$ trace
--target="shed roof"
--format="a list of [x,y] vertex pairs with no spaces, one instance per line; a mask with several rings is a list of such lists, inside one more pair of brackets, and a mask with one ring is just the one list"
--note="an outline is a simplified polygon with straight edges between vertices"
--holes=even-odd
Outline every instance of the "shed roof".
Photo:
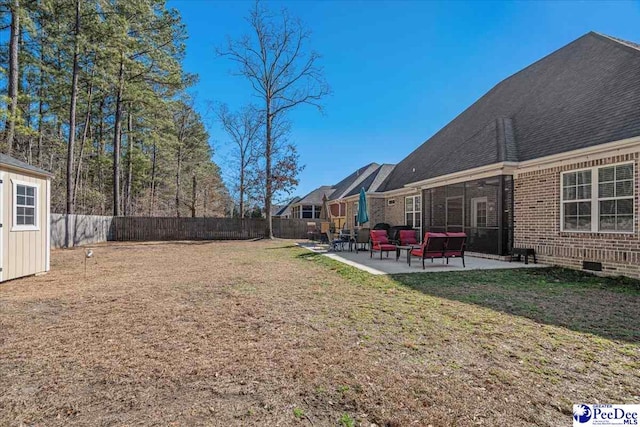
[[31,165],[27,163],[14,158],[9,156],[5,154],[0,153],[0,164],[17,170],[30,173],[41,176],[51,177],[54,175],[49,172],[45,170]]
[[590,32],[511,76],[499,83],[399,163],[379,190],[386,191],[402,188],[406,184],[504,161],[524,161],[638,136],[640,130],[640,45],[596,33]]

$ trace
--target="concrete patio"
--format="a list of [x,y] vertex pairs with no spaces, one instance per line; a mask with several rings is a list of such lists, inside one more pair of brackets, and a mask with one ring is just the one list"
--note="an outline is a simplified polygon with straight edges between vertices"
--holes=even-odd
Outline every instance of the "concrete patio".
[[311,242],[300,242],[298,245],[311,251],[322,254],[327,257],[370,273],[376,275],[414,273],[483,270],[527,268],[536,268],[547,267],[542,264],[534,264],[531,259],[529,265],[522,262],[512,262],[482,258],[466,255],[465,260],[466,267],[462,267],[462,260],[458,258],[451,258],[448,265],[441,260],[437,259],[432,262],[429,260],[425,260],[425,267],[423,271],[421,259],[413,257],[410,267],[406,261],[406,252],[402,252],[397,262],[395,252],[390,252],[388,259],[384,253],[381,261],[379,253],[374,253],[374,257],[370,258],[369,251],[352,252],[346,251],[328,251],[328,245]]

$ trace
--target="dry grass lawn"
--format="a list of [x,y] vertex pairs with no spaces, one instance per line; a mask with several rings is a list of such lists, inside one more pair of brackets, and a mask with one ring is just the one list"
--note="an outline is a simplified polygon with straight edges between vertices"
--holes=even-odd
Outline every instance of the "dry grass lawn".
[[572,403],[640,403],[640,292],[636,284],[586,278],[554,270],[416,274],[393,277],[373,276],[294,247],[289,241],[132,244],[113,244],[96,247],[84,279],[82,249],[53,252],[51,274],[0,284],[0,425],[94,425],[193,425],[408,426],[471,426],[570,425]]

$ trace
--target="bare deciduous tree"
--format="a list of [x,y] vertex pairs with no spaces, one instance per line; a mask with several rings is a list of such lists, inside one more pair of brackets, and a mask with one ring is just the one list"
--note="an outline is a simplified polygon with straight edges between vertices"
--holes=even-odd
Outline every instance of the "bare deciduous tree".
[[237,161],[237,185],[239,209],[240,217],[243,218],[245,213],[245,198],[247,191],[248,175],[257,164],[258,147],[257,144],[260,132],[262,128],[262,122],[260,113],[254,106],[250,105],[237,112],[231,112],[227,105],[222,104],[217,111],[217,116],[223,129],[229,136],[236,147],[233,156],[236,163]]
[[291,109],[303,104],[313,105],[321,110],[320,100],[329,93],[329,88],[324,78],[322,70],[318,64],[319,54],[313,51],[307,52],[306,45],[310,37],[310,33],[299,20],[292,18],[285,9],[280,14],[274,15],[257,1],[248,19],[253,33],[236,40],[229,40],[226,49],[218,51],[220,55],[227,57],[239,65],[239,74],[249,81],[255,93],[263,103],[263,114],[265,129],[264,157],[265,161],[265,210],[268,220],[267,236],[273,237],[272,228],[271,207],[274,190],[273,171],[273,151],[274,147],[273,128],[274,121]]

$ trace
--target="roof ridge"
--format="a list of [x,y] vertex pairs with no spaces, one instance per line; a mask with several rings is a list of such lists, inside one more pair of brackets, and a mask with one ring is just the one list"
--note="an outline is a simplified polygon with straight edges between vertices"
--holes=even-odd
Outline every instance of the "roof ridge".
[[602,33],[593,31],[588,34],[595,35],[613,42],[617,44],[634,50],[640,52],[640,44],[639,44],[619,38]]
[[388,177],[395,167],[395,164],[381,164],[377,170],[377,174],[370,186],[368,191],[376,192],[385,181]]
[[359,172],[363,168],[362,173],[359,173],[354,181],[340,194],[336,197],[332,197],[332,200],[340,199],[351,192],[356,186],[360,184],[365,180],[380,167],[377,163],[373,162],[362,168],[360,168],[355,172]]

